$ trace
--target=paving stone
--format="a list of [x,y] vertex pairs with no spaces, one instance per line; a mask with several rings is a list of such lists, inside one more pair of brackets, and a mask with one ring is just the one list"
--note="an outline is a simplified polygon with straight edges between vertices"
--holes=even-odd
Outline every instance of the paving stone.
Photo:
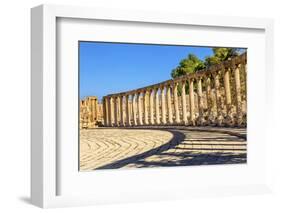
[[[216,131],[206,131],[206,128],[202,131],[192,130],[184,128],[170,128],[159,129],[140,129],[134,128],[130,129],[118,128],[98,128],[94,129],[80,130],[80,171],[88,171],[100,169],[135,168],[175,166],[203,165],[241,163],[246,163],[246,140],[238,135],[232,134],[227,134],[232,130]],[[239,131],[245,133],[244,130],[239,129]]]

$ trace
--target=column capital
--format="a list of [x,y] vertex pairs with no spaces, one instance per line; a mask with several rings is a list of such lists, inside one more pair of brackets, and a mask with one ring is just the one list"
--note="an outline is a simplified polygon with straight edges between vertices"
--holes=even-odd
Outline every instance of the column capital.
[[214,79],[221,74],[221,70],[217,70],[213,72],[212,71],[211,75]]
[[188,83],[190,86],[190,83],[194,83],[195,79],[196,78],[188,78]]
[[203,77],[202,75],[198,75],[197,77],[196,75],[196,82],[200,81],[204,78]]
[[236,70],[234,69],[239,68],[241,67],[241,64],[239,63],[234,62],[236,61],[231,61],[231,66],[230,66],[232,70]]
[[181,81],[181,83],[186,83],[187,79],[185,78],[184,77]]

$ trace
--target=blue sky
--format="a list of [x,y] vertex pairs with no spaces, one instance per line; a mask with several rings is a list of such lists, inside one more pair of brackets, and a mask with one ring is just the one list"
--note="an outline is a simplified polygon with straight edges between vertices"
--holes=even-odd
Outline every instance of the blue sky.
[[200,59],[204,59],[207,55],[212,55],[212,50],[208,47],[179,46],[165,45],[130,44],[92,42],[79,42],[80,47],[79,50],[80,63],[79,67],[80,75],[80,98],[82,99],[88,96],[97,96],[100,101],[104,95],[130,90],[160,82],[171,78],[171,71],[178,65],[179,61],[186,57],[190,53],[197,55]]

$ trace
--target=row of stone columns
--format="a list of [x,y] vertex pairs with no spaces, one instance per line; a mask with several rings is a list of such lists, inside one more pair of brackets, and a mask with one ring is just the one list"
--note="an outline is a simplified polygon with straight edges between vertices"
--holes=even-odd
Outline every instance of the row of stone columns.
[[[105,96],[103,100],[104,110],[104,118],[105,126],[127,126],[150,125],[181,125],[204,125],[214,123],[218,125],[222,125],[228,121],[233,123],[233,106],[231,92],[230,75],[234,73],[235,85],[236,120],[235,124],[240,125],[242,121],[241,96],[240,74],[241,70],[241,64],[234,67],[224,69],[224,67],[214,72],[201,73],[197,75],[188,76],[179,80],[172,80],[165,83],[147,87],[147,88],[120,94]],[[198,101],[198,114],[195,116],[195,102],[194,93],[197,93]],[[205,89],[207,109],[204,109],[203,96],[203,84]],[[216,104],[214,105],[211,96],[213,90]],[[186,98],[186,87],[188,84],[189,99]],[[187,100],[189,107],[187,110]],[[244,66],[245,73],[247,71]],[[222,112],[226,111],[226,115]],[[224,83],[221,84],[221,79]],[[222,86],[224,91],[222,92]]]
[[[186,99],[185,90],[186,80],[182,82],[182,93],[181,97],[182,101],[182,116],[180,117],[179,103],[178,96],[178,82],[173,83],[166,85],[161,86],[138,92],[131,94],[115,96],[108,96],[104,97],[103,101],[104,105],[105,122],[105,126],[129,126],[134,125],[175,124],[180,124],[182,123],[187,124],[187,118]],[[190,109],[194,114],[194,98],[191,97]],[[173,109],[172,106],[172,95],[173,97]],[[125,104],[124,101],[124,96],[125,98]]]

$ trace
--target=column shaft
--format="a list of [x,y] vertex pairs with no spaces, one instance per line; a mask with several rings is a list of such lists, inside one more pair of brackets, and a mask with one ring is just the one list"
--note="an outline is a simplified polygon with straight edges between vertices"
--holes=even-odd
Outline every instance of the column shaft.
[[91,101],[92,105],[93,120],[94,122],[94,119],[98,120],[99,111],[98,106],[98,100],[95,98],[91,100],[92,102]]
[[105,97],[106,109],[106,126],[110,126],[110,114],[109,105],[110,107],[109,98],[108,97]]
[[222,114],[223,108],[221,99],[220,90],[220,83],[219,79],[220,75],[220,72],[219,72],[217,73],[216,73],[214,77],[215,81],[215,89],[216,101],[217,111],[216,122],[218,126],[222,125],[223,118]]
[[140,125],[143,125],[143,121],[142,110],[142,105],[141,100],[142,96],[141,98],[141,91],[138,95],[138,121]]
[[123,96],[119,96],[118,98],[118,102],[119,106],[118,105],[119,111],[119,117],[118,115],[119,118],[118,119],[120,126],[123,126]]
[[156,123],[159,124],[160,124],[160,120],[159,105],[159,99],[158,88],[155,88],[154,92],[155,100],[155,111]]
[[195,125],[195,111],[194,96],[193,80],[194,79],[189,79],[189,100],[190,104],[189,102],[190,110],[190,119],[191,125]]
[[180,123],[180,117],[179,110],[178,95],[178,83],[175,82],[173,86],[173,92],[174,100],[175,116],[175,121],[176,123]]
[[168,120],[169,124],[172,124],[173,122],[173,115],[172,111],[171,98],[171,88],[169,84],[166,88],[167,88],[167,99],[168,115]]
[[102,103],[103,117],[103,126],[106,126],[106,116],[107,118],[106,111],[106,100],[103,96]]
[[165,98],[166,100],[165,93],[165,88],[164,85],[161,89],[161,105],[162,115],[161,113],[162,120],[162,124],[166,124],[166,105]]
[[113,100],[114,98],[114,118],[115,124],[114,122],[115,126],[119,126],[118,115],[118,97],[114,97]]
[[244,64],[244,72],[245,86],[245,99],[247,103],[247,64]]
[[237,124],[238,126],[241,125],[242,121],[242,111],[241,94],[240,77],[240,70],[241,66],[239,64],[235,69],[234,73],[235,81],[236,100],[236,106],[237,120]]
[[154,103],[153,90],[150,90],[149,93],[149,100],[150,114],[150,124],[153,125],[154,123]]
[[95,118],[96,113],[94,100],[93,98],[89,98],[89,110],[90,122],[88,127],[93,127],[94,125],[94,120],[96,117]]
[[114,102],[114,98],[112,97],[110,97],[110,126],[114,126],[115,121],[115,117]]
[[206,79],[206,92],[207,100],[208,116],[208,123],[211,124],[211,118],[213,106],[213,104],[211,92],[211,81],[209,76],[207,76]]
[[229,69],[226,69],[224,73],[224,81],[225,97],[225,101],[227,112],[228,113],[229,113],[231,106],[231,91],[230,84],[229,71],[230,73]]
[[148,119],[148,102],[147,98],[148,98],[147,92],[149,91],[144,91],[143,96],[143,103],[144,117],[144,124],[147,125],[149,124]]
[[137,113],[138,115],[137,110],[138,112],[137,106],[138,94],[134,94],[133,96],[132,94],[132,104],[133,118],[133,122],[134,126],[137,126],[138,125],[137,118]]
[[197,86],[198,100],[199,116],[199,122],[202,126],[204,123],[204,111],[203,100],[202,85],[202,81],[200,76],[197,80]]
[[184,124],[187,124],[187,120],[188,122],[187,117],[186,102],[186,90],[185,92],[186,85],[186,81],[183,81],[182,84],[182,98],[181,96],[182,100],[182,119]]
[[125,96],[126,100],[126,126],[131,126],[131,117],[130,112],[129,99],[129,95],[127,95]]

